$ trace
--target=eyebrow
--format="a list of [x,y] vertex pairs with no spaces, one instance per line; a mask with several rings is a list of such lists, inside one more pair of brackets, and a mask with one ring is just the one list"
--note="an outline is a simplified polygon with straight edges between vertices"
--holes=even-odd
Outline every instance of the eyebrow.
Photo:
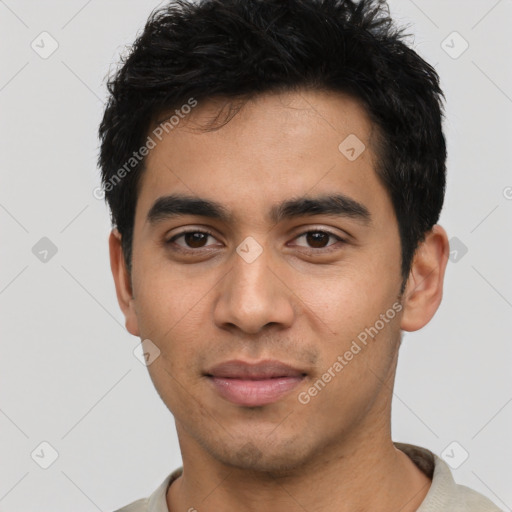
[[[371,223],[372,219],[369,209],[361,203],[343,194],[335,194],[316,197],[302,197],[290,199],[271,207],[267,217],[272,224],[305,216],[331,215],[350,218],[360,222],[368,227]],[[189,215],[205,217],[228,223],[233,221],[233,214],[224,206],[218,202],[198,197],[179,194],[173,194],[158,198],[151,207],[147,215],[147,221],[151,224],[156,224],[162,221],[181,216]]]

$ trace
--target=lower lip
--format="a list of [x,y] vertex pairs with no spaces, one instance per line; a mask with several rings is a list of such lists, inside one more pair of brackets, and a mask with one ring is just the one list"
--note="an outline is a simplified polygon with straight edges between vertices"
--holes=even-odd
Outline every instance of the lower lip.
[[238,405],[254,407],[273,403],[277,401],[296,387],[305,377],[283,377],[260,380],[246,380],[230,378],[209,377],[218,392],[222,397],[231,402]]

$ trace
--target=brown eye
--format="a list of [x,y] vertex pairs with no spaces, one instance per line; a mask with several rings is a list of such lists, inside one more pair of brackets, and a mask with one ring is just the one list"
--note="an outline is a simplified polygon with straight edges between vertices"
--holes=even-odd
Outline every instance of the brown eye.
[[329,244],[329,239],[334,239],[341,243],[345,243],[345,240],[338,236],[330,232],[321,230],[312,230],[301,234],[296,239],[305,238],[306,246],[300,244],[298,246],[313,249],[319,249],[317,250],[327,249],[324,252],[331,250],[331,246],[338,245],[334,243]]
[[308,243],[314,248],[324,248],[329,241],[330,235],[324,232],[308,232],[306,235],[306,239]]
[[209,235],[201,232],[190,232],[184,234],[184,240],[186,244],[190,247],[194,248],[198,248],[203,247],[204,243],[206,242]]
[[[198,230],[192,230],[180,233],[174,236],[166,242],[167,245],[171,245],[175,244],[181,249],[185,250],[190,249],[190,250],[199,249],[207,247],[206,243],[209,237],[215,238],[210,232]],[[176,240],[181,239],[182,237],[185,243],[186,244],[176,243]]]

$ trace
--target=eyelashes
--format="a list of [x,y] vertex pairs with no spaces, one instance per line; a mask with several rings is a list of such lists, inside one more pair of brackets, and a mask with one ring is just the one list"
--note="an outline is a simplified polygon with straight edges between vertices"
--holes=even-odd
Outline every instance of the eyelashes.
[[[194,243],[193,235],[202,235],[194,240],[199,243],[207,242],[209,237],[215,238],[215,235],[210,231],[206,229],[189,229],[176,234],[166,241],[165,245],[173,251],[192,254],[201,252],[201,250],[208,249],[208,245],[196,247],[184,246],[175,242],[183,237],[185,243]],[[309,247],[298,245],[298,247],[302,247],[306,252],[315,254],[326,253],[339,249],[339,245],[343,245],[348,242],[339,236],[325,229],[311,229],[296,236],[293,240],[296,240],[313,235],[321,235],[324,240],[335,239],[337,243],[328,245],[324,247]],[[310,238],[309,242],[313,241]]]

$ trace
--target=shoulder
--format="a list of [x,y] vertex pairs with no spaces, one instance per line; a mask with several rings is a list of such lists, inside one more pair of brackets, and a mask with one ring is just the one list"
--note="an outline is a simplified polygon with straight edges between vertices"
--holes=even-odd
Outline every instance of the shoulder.
[[147,512],[147,506],[149,499],[150,498],[143,498],[145,499],[140,499],[113,512]]
[[423,502],[417,511],[418,512],[504,512],[490,500],[479,493],[465,486],[457,484],[454,479],[450,468],[444,460],[425,448],[402,443],[394,443],[396,447],[408,455],[411,459],[431,480],[431,486]]
[[451,498],[454,511],[467,512],[504,512],[487,498],[474,490],[462,485],[455,484]]
[[435,455],[435,466],[432,484],[432,490],[436,491],[433,497],[441,501],[446,509],[455,512],[503,512],[493,502],[483,495],[474,490],[463,485],[457,484],[454,479],[449,466],[443,459]]
[[166,501],[167,490],[174,480],[175,480],[182,474],[183,468],[179,467],[170,473],[149,497],[140,499],[133,502],[113,512],[168,512]]

